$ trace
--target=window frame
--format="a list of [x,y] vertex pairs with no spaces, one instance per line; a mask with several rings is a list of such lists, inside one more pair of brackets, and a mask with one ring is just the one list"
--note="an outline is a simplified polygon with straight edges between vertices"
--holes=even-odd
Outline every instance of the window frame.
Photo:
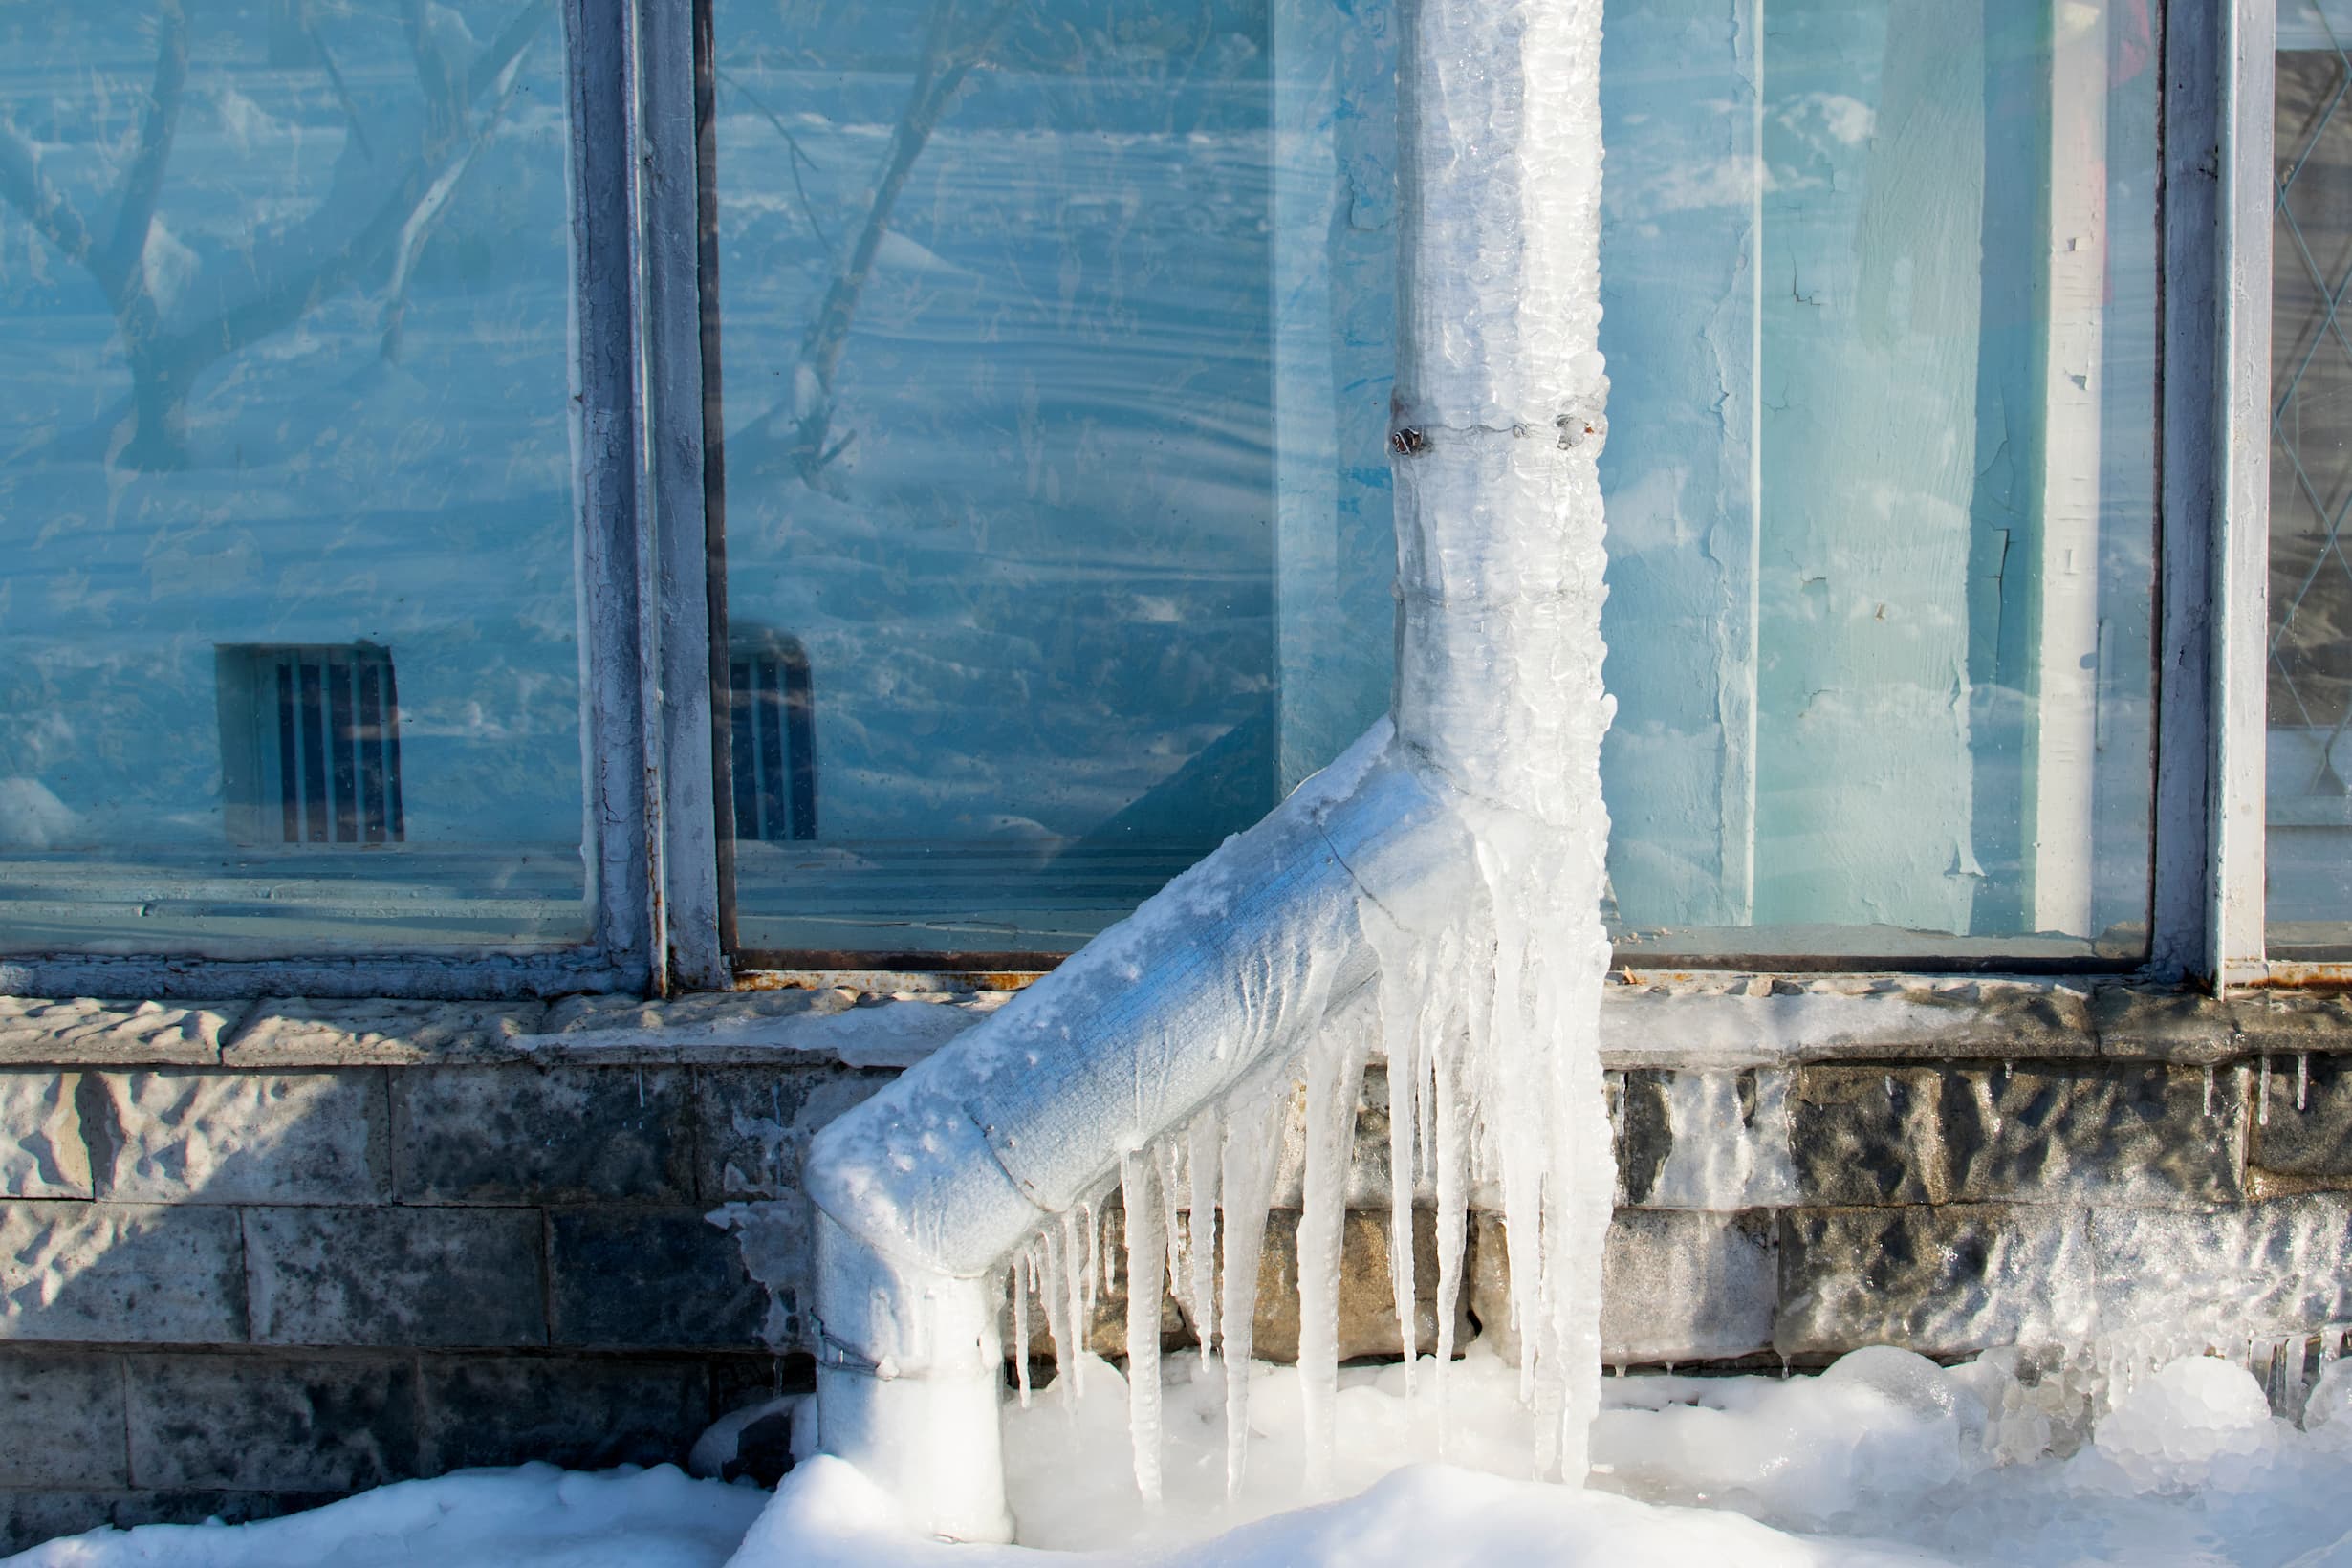
[[[738,951],[732,927],[729,754],[713,721],[727,678],[722,448],[705,436],[706,396],[719,381],[718,345],[702,304],[716,289],[715,202],[699,176],[711,130],[710,82],[696,79],[696,28],[709,26],[708,0],[561,0],[570,123],[580,620],[588,856],[597,906],[593,937],[581,947],[541,953],[445,952],[232,960],[197,957],[0,956],[0,992],[192,998],[266,994],[476,997],[618,991],[654,994],[849,981],[889,988],[912,973],[986,986],[1016,985],[1058,961],[1035,954]],[[2352,984],[2352,953],[2268,956],[2263,928],[2272,178],[2276,0],[2182,1],[2154,8],[2162,31],[2156,674],[2149,952],[2145,960],[1727,956],[1663,960],[1657,970],[1991,973],[2218,988]],[[1619,964],[1653,973],[1637,951],[1621,948]]]
[[255,995],[452,999],[661,991],[669,984],[657,964],[658,873],[646,851],[661,818],[659,771],[646,718],[662,705],[645,658],[655,597],[646,568],[649,512],[641,477],[646,400],[642,396],[638,247],[630,232],[640,206],[631,174],[639,142],[637,12],[628,0],[562,0],[558,7],[565,55],[574,346],[571,358],[578,619],[582,671],[583,856],[595,906],[589,940],[568,947],[505,953],[474,948],[237,959],[184,955],[0,954],[0,994],[193,1000]]

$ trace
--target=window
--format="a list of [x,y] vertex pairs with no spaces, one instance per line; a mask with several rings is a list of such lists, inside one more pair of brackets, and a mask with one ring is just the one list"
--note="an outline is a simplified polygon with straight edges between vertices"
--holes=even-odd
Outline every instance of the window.
[[[31,7],[0,28],[0,949],[11,986],[109,991],[288,984],[457,993],[718,983],[761,968],[1034,968],[1076,947],[1281,797],[1383,711],[1393,661],[1387,393],[1397,321],[1396,10],[1383,0],[752,3],[733,0],[185,7],[159,0],[122,14]],[[2347,22],[2336,0],[2277,0],[2210,9],[2130,0],[1611,0],[1605,45],[1604,347],[1609,355],[1611,915],[1626,964],[2296,976],[2352,948],[2352,570],[2339,537],[2352,496],[2343,428]]]
[[2269,941],[2277,952],[2321,950],[2343,946],[2352,922],[2352,557],[2347,557],[2344,526],[2352,512],[2352,340],[2339,316],[2352,273],[2352,116],[2344,112],[2352,11],[2309,0],[2282,0],[2277,22],[2276,164],[2277,181],[2273,251],[2272,459],[2270,473],[2267,784]]
[[1610,359],[1608,683],[1620,702],[1604,759],[1621,944],[1630,955],[1882,956],[1908,962],[1993,954],[2080,963],[2140,958],[2147,939],[2156,405],[2156,71],[2147,13],[2134,5],[1871,3],[1776,5],[1762,29],[1748,6],[1627,5],[1611,9],[1602,63],[1606,147],[1602,345]]
[[812,686],[825,822],[780,852],[766,810],[772,756],[751,742],[744,693],[760,667],[735,655],[731,708],[736,941],[753,954],[873,954],[887,962],[1069,951],[1267,809],[1385,708],[1393,559],[1384,446],[1393,333],[1392,50],[1377,29],[1342,51],[1343,21],[1321,7],[1147,4],[1118,12],[968,0],[897,0],[826,13],[715,0],[709,61],[717,258],[728,617],[795,628]]
[[517,0],[355,8],[294,1],[269,7],[18,8],[0,26],[11,88],[0,114],[0,951],[66,948],[249,955],[563,947],[588,936],[594,908],[583,868],[580,657],[568,364],[571,334],[565,36],[553,6]]

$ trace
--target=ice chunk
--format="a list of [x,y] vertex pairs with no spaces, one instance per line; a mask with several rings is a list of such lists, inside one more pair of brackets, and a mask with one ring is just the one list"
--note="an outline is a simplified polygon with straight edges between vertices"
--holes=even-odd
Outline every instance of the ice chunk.
[[2228,1462],[2256,1459],[2276,1447],[2278,1429],[2260,1383],[2243,1367],[2216,1357],[2193,1355],[2176,1359],[2136,1383],[2095,1426],[2095,1442],[2099,1452],[2115,1462],[2134,1485],[2144,1490],[2176,1490],[2198,1482]]

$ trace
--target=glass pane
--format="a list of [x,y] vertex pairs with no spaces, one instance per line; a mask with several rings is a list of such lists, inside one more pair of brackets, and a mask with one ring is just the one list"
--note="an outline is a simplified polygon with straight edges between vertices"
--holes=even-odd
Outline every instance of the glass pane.
[[1270,806],[1386,708],[1394,549],[1384,446],[1393,338],[1393,52],[1385,14],[1293,0],[1011,5],[999,0],[876,0],[776,6],[716,0],[713,80],[724,368],[729,702],[739,946],[752,951],[1046,952],[1071,949]]
[[[1241,824],[1381,709],[1388,677],[1392,552],[1381,446],[1392,331],[1392,55],[1385,10],[1282,0],[1270,11],[991,12],[978,0],[776,11],[718,0],[717,144],[727,386],[732,756],[742,944],[751,949],[1066,949]],[[1993,0],[1789,0],[1763,29],[1753,0],[1625,0],[1607,19],[1603,343],[1615,379],[1609,452],[1612,910],[1629,956],[2130,959],[2145,949],[2155,460],[2156,80],[2145,7]]]
[[2352,8],[2282,0],[2278,13],[2272,381],[2274,419],[2270,493],[2267,935],[2275,955],[2352,943],[2352,563],[2345,555],[2344,524],[2352,503],[2352,342],[2339,315],[2352,272],[2352,114],[2345,113]]
[[2147,7],[2123,0],[1773,0],[1768,25],[1755,0],[1630,0],[1611,8],[1602,68],[1606,152],[1602,342],[1614,382],[1604,473],[1611,544],[1607,679],[1621,706],[1605,751],[1616,914],[1626,962],[1686,955],[2125,959],[2145,950],[2148,882],[2154,500],[2157,82]]
[[224,954],[564,944],[587,935],[568,370],[567,137],[561,24],[544,0],[453,0],[356,7],[303,0],[162,4],[11,7],[0,26],[0,947]]

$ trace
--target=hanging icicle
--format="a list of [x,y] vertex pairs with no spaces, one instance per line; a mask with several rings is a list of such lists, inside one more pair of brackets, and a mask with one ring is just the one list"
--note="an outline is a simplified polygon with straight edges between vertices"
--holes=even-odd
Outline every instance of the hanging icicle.
[[1037,1244],[1041,1265],[1038,1285],[1056,1366],[1054,1393],[1065,1409],[1074,1408],[1076,1338],[1068,1312],[1069,1295],[1064,1287],[1066,1228],[1051,1223],[1040,1231]]
[[1257,1288],[1278,1148],[1278,1133],[1289,1084],[1287,1075],[1274,1083],[1243,1092],[1228,1109],[1221,1156],[1218,1209],[1222,1222],[1223,1299],[1221,1304],[1222,1346],[1227,1390],[1227,1496],[1238,1493],[1246,1464],[1249,1432],[1248,1410]]
[[1034,1253],[1025,1248],[1014,1255],[1011,1271],[1011,1284],[1013,1322],[1013,1353],[1014,1361],[1018,1402],[1021,1408],[1029,1409],[1031,1402],[1029,1296],[1034,1281]]
[[1222,1161],[1222,1130],[1220,1115],[1214,1107],[1202,1111],[1191,1123],[1187,1136],[1189,1275],[1201,1363],[1207,1369],[1214,1356],[1219,1333],[1216,1293],[1217,1195]]
[[1165,1253],[1157,1163],[1148,1151],[1122,1155],[1121,1172],[1128,1291],[1125,1332],[1130,1434],[1138,1493],[1148,1507],[1159,1504],[1162,1493],[1162,1401],[1160,1357],[1161,1274]]
[[1326,1495],[1331,1491],[1338,1372],[1339,1292],[1343,1256],[1346,1189],[1368,1040],[1366,1022],[1357,1013],[1335,1020],[1314,1042],[1307,1056],[1304,1105],[1305,1157],[1297,1244],[1299,1321],[1298,1372],[1301,1389],[1306,1492],[1311,1498]]
[[1066,1382],[1073,1399],[1083,1398],[1085,1364],[1091,1335],[1091,1317],[1088,1301],[1091,1280],[1091,1263],[1085,1249],[1085,1231],[1081,1227],[1076,1210],[1061,1214],[1059,1227],[1062,1242],[1062,1277],[1069,1335],[1066,1360],[1056,1360],[1060,1370],[1058,1381]]

